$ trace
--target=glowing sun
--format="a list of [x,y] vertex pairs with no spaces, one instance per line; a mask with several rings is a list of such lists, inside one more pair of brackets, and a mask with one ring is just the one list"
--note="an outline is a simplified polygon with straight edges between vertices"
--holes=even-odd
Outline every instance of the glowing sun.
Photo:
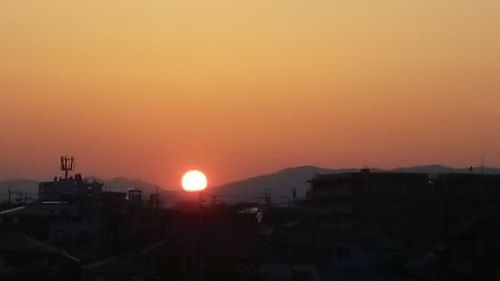
[[196,170],[190,170],[185,173],[182,178],[182,188],[186,191],[190,192],[201,191],[207,188],[207,179],[204,173],[200,171]]

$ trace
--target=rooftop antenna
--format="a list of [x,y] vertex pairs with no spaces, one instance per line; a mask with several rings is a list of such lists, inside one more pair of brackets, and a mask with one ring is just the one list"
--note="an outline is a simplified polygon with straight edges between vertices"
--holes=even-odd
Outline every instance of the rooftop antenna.
[[62,156],[61,157],[61,171],[64,171],[65,173],[65,179],[68,179],[68,172],[73,170],[74,164],[74,157]]

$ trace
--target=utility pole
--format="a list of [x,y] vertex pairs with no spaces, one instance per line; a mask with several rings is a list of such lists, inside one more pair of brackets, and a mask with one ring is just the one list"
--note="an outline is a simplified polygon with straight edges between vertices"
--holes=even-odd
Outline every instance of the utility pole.
[[267,187],[265,190],[264,199],[265,206],[266,208],[270,208],[271,202],[271,196],[270,191]]

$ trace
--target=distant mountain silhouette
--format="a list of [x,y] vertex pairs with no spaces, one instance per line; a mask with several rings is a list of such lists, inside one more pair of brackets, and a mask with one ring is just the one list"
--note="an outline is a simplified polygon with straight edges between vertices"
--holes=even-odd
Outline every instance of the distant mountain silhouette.
[[140,180],[136,179],[130,179],[122,177],[118,177],[111,179],[102,179],[95,177],[86,177],[85,179],[91,181],[95,180],[96,181],[104,184],[103,191],[127,192],[128,188],[136,188],[141,190],[145,193],[155,193],[157,189],[161,190],[161,188],[157,185]]
[[[303,199],[309,187],[308,181],[316,174],[351,172],[356,172],[360,169],[331,169],[313,166],[300,166],[285,169],[272,173],[253,177],[211,188],[208,193],[217,195],[221,200],[226,202],[249,201],[263,201],[265,191],[269,190],[272,200],[278,203],[285,203],[292,199],[292,192],[295,187],[298,199]],[[144,194],[144,200],[148,198],[149,194],[155,193],[157,189],[157,185],[140,180],[119,177],[111,179],[100,179],[96,177],[87,177],[88,180],[95,180],[104,184],[104,190],[122,192],[127,192],[128,188],[137,188],[142,190]],[[0,181],[0,202],[7,200],[8,188],[13,192],[26,193],[33,198],[37,198],[38,192],[38,181],[26,179]],[[446,173],[470,173],[469,168],[453,168],[440,165],[424,165],[387,170],[371,169],[372,172],[388,171],[406,173],[423,173],[427,174]],[[175,200],[181,196],[180,192],[169,190],[160,189],[161,196],[167,205],[171,205]],[[472,173],[496,174],[500,174],[500,168],[484,167],[472,167]],[[13,198],[17,197],[14,193]]]
[[164,206],[168,206],[173,205],[177,197],[177,192],[170,190],[166,190],[152,183],[151,183],[136,179],[130,179],[122,177],[118,177],[111,179],[101,179],[94,177],[87,177],[86,180],[94,180],[100,182],[104,184],[103,190],[106,191],[123,192],[127,192],[129,188],[137,188],[143,192],[143,199],[147,200],[149,195],[158,192],[160,193],[161,200],[164,202]]
[[459,169],[444,166],[440,165],[425,165],[421,166],[417,166],[401,168],[397,168],[390,171],[398,172],[411,173],[419,173],[432,174],[445,173],[449,173],[458,172]]
[[13,180],[0,181],[0,202],[8,201],[8,192],[9,188],[12,194],[11,198],[14,202],[19,195],[14,193],[27,193],[28,197],[37,198],[38,194],[38,181],[27,179],[15,179]]
[[465,173],[488,174],[500,174],[500,168],[486,167],[472,167],[472,171],[468,168],[453,168],[445,166],[439,165],[425,165],[421,166],[416,166],[404,168],[398,168],[391,170],[396,172],[415,173],[435,174],[442,173]]
[[[149,194],[156,193],[157,190],[157,185],[143,181],[134,179],[130,179],[119,177],[111,179],[101,179],[93,176],[85,177],[86,180],[92,181],[94,180],[104,184],[103,191],[127,192],[128,188],[137,188],[143,191],[144,195],[144,199],[148,199]],[[27,193],[31,198],[36,199],[38,196],[38,185],[39,181],[26,179],[20,179],[18,180],[14,180],[0,181],[0,202],[6,201],[8,197],[8,192],[9,188],[12,192],[23,193]],[[172,201],[175,199],[176,193],[175,191],[165,190],[161,188],[158,188],[159,191],[163,200],[168,205],[172,204]],[[16,198],[15,193],[12,198]],[[47,179],[49,182],[51,179]]]
[[[243,200],[254,201],[263,201],[264,196],[266,189],[269,190],[272,200],[279,203],[285,203],[292,198],[292,191],[295,186],[298,199],[303,199],[309,187],[308,181],[316,174],[354,172],[360,171],[360,169],[333,169],[311,166],[301,166],[281,170],[274,173],[254,177],[243,180],[222,185],[213,189],[213,193],[220,196],[221,200],[228,202],[243,201]],[[440,165],[426,165],[392,169],[388,170],[376,169],[369,169],[373,172],[382,172],[421,173],[427,174],[448,173],[470,173],[469,168],[453,168]],[[472,173],[500,174],[500,168],[482,167],[473,167]]]
[[262,201],[266,190],[269,190],[272,199],[281,203],[285,203],[291,199],[294,187],[297,193],[297,198],[304,198],[305,194],[309,187],[308,181],[316,174],[333,173],[354,171],[357,169],[349,169],[335,170],[312,166],[301,166],[282,170],[269,174],[254,177],[243,180],[222,185],[213,189],[212,193],[220,197],[222,201],[231,202],[246,200],[255,201]]

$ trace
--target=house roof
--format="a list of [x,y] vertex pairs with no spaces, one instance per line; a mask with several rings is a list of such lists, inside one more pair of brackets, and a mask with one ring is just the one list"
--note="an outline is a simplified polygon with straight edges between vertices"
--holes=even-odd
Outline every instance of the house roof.
[[183,221],[176,224],[172,247],[164,247],[164,253],[168,255],[181,256],[197,256],[201,254],[207,257],[226,259],[253,259],[258,257],[258,244],[259,230],[255,225],[249,224],[242,224],[226,223],[222,221],[213,220],[200,222],[192,221]]
[[76,258],[57,248],[45,243],[29,237],[25,235],[18,233],[6,231],[0,231],[0,253],[11,253],[34,254],[46,254],[50,255],[54,254],[61,255],[70,260],[74,262],[79,263],[80,261]]

